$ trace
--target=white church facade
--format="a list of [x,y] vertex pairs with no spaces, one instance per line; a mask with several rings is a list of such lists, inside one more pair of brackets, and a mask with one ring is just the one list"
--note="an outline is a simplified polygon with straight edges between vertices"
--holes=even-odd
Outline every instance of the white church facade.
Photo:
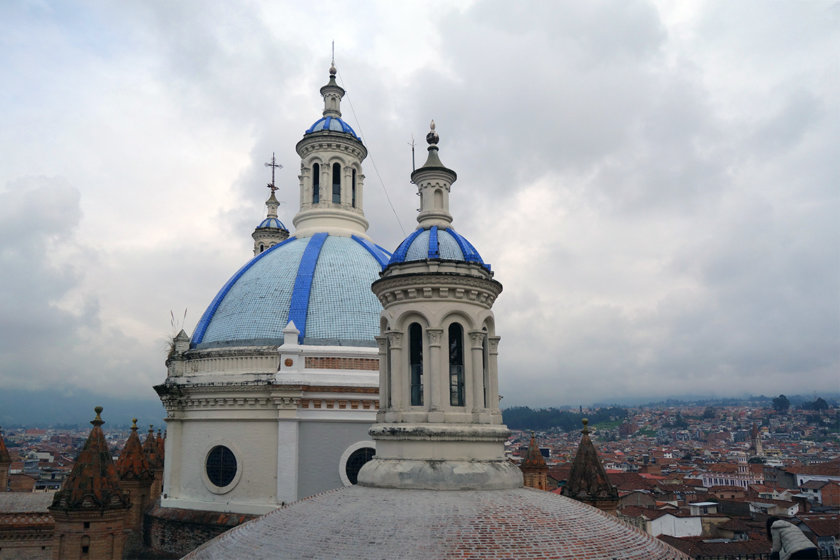
[[345,92],[336,82],[334,65],[328,83],[320,89],[324,102],[323,115],[304,134],[296,147],[300,159],[300,208],[293,220],[296,231],[291,235],[279,219],[272,181],[267,216],[253,233],[255,256],[227,281],[205,311],[190,338],[183,330],[176,338],[168,360],[166,381],[155,387],[167,412],[167,430],[162,507],[261,515],[282,505],[323,491],[355,483],[359,469],[376,451],[367,430],[377,417],[380,362],[377,344],[382,306],[370,288],[392,256],[369,238],[363,209],[364,179],[361,165],[368,152],[358,135],[341,117],[340,102]]

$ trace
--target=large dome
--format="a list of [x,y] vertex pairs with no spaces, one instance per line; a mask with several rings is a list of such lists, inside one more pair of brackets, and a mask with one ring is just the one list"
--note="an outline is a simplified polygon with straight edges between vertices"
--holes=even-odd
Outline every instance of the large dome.
[[379,335],[379,317],[381,306],[369,287],[390,259],[390,254],[380,247],[358,236],[343,237],[319,233],[310,237],[300,238],[292,237],[259,254],[244,266],[223,286],[201,318],[192,337],[192,347],[199,349],[230,346],[282,345],[284,327],[292,320],[300,333],[300,341],[305,344],[356,346],[375,346],[374,336]]
[[276,510],[258,519],[235,528],[200,547],[186,557],[199,559],[234,558],[337,558],[350,559],[395,558],[410,559],[553,558],[571,560],[591,559],[608,560],[619,558],[626,560],[684,559],[688,557],[660,541],[625,524],[593,507],[552,493],[526,488],[484,491],[451,491],[385,489],[354,486],[319,495]]

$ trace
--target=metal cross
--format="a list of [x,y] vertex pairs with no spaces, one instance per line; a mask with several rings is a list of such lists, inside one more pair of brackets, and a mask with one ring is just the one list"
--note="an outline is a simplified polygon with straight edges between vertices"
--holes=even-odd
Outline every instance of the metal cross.
[[278,189],[275,185],[275,169],[281,169],[284,167],[280,164],[276,163],[275,155],[273,151],[272,155],[272,159],[270,163],[265,163],[264,166],[272,168],[272,175],[271,182],[267,186],[273,193]]

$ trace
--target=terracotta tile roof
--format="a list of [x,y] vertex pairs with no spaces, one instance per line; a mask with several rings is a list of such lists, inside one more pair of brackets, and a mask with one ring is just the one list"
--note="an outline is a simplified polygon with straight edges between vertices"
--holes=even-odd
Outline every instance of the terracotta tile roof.
[[692,557],[734,557],[750,554],[766,554],[771,546],[767,541],[743,541],[721,542],[705,542],[706,537],[687,537],[679,538],[661,534],[658,539]]
[[118,476],[122,480],[151,480],[154,476],[151,470],[138,435],[137,434],[137,419],[135,418],[128,438],[121,454],[117,461],[116,468]]
[[828,536],[840,537],[840,515],[834,514],[818,514],[816,515],[803,515],[797,516],[808,529],[813,533],[819,537],[830,537]]
[[55,496],[51,509],[65,510],[95,510],[125,508],[129,506],[128,497],[121,490],[115,466],[101,427],[104,423],[100,416],[103,407],[96,407],[96,417],[91,423],[93,427],[83,448],[76,460],[71,473]]

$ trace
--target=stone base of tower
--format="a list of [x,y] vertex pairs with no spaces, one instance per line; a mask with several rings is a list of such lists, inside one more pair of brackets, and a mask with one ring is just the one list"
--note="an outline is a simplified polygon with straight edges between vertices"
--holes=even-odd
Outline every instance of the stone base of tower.
[[373,487],[441,490],[502,489],[520,488],[523,484],[521,470],[503,456],[503,444],[509,432],[504,425],[378,424],[371,427],[370,434],[377,443],[377,454],[360,471],[358,479],[360,485]]

